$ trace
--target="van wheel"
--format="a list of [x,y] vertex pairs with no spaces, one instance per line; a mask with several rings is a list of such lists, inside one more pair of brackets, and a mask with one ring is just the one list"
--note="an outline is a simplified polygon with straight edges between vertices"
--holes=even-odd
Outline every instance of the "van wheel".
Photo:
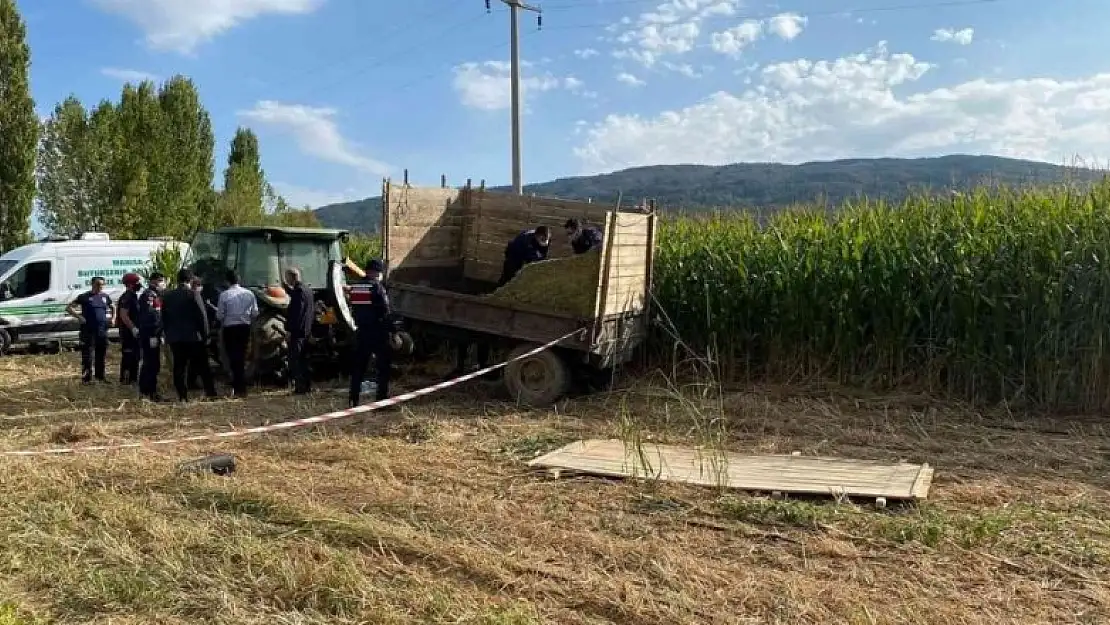
[[[518,361],[510,362],[504,369],[504,383],[514,400],[533,407],[542,407],[549,406],[563,396],[570,388],[571,377],[569,367],[559,354],[550,349],[538,353]],[[515,348],[508,355],[509,360],[535,348],[526,343]]]
[[10,348],[12,340],[10,335],[6,329],[0,328],[0,356],[7,355]]

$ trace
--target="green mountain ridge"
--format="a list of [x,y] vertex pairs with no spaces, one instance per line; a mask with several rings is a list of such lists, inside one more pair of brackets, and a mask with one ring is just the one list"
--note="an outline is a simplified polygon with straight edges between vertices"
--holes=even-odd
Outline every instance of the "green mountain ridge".
[[[637,204],[642,198],[654,198],[662,211],[694,212],[726,208],[771,211],[799,203],[821,202],[831,207],[862,196],[896,202],[916,191],[960,191],[984,184],[1014,186],[1048,184],[1070,181],[1088,183],[1103,178],[1106,172],[995,156],[951,155],[939,157],[908,159],[890,158],[834,160],[789,165],[776,163],[739,163],[721,166],[687,165],[660,165],[632,168],[606,174],[563,178],[525,186],[524,193],[571,199],[591,199],[595,202],[615,204],[620,197],[622,205]],[[374,197],[361,200],[327,205],[316,209],[317,218],[323,226],[359,232],[376,232],[380,223],[381,197]],[[508,186],[491,189],[509,190]]]

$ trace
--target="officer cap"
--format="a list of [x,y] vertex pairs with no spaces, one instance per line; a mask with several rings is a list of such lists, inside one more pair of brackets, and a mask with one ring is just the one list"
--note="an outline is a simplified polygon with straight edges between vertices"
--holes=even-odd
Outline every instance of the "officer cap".
[[380,273],[384,272],[384,264],[382,260],[378,259],[372,259],[368,264],[367,270],[374,271]]
[[130,286],[141,283],[141,279],[138,274],[129,272],[125,274],[121,277],[121,282],[125,285]]

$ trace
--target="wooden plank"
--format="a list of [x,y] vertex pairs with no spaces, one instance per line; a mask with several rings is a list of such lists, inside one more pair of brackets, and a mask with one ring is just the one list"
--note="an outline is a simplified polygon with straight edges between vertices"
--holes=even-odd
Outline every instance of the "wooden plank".
[[900,500],[921,500],[927,497],[934,470],[928,464],[890,463],[821,457],[789,456],[758,456],[685,447],[645,444],[638,449],[629,449],[621,439],[577,441],[528,462],[530,467],[620,478],[644,477],[707,486],[721,486],[737,490]]

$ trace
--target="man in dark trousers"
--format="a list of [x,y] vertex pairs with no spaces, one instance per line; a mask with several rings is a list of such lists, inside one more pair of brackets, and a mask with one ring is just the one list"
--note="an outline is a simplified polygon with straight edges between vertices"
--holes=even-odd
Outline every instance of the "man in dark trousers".
[[370,359],[374,358],[376,370],[376,400],[388,399],[392,359],[392,350],[390,344],[390,333],[392,329],[392,313],[387,292],[380,280],[385,267],[381,260],[372,260],[368,265],[365,278],[351,285],[348,290],[352,312],[357,328],[350,376],[349,395],[349,406],[354,407],[359,404],[362,385]]
[[105,359],[107,347],[107,332],[113,318],[113,305],[110,296],[103,292],[105,280],[102,276],[92,277],[89,291],[83,293],[67,306],[67,312],[81,321],[79,334],[82,364],[82,382],[89,385],[95,376],[96,381],[105,382]]
[[287,312],[287,321],[289,352],[289,363],[290,373],[293,379],[293,394],[308,394],[311,390],[311,374],[309,366],[308,342],[315,317],[315,304],[312,290],[302,283],[300,270],[296,268],[288,268],[285,273],[286,289],[290,296]]
[[212,373],[209,365],[206,345],[209,329],[206,307],[199,293],[191,287],[192,272],[183,268],[178,274],[178,287],[163,295],[162,318],[165,338],[170,347],[173,358],[173,381],[180,401],[188,402],[188,385],[187,374],[190,368],[200,375],[206,398],[215,398],[216,394]]
[[603,237],[602,232],[598,228],[591,226],[583,226],[580,220],[576,219],[568,219],[564,226],[575,254],[582,254],[592,250],[600,249],[603,241]]
[[231,373],[233,391],[236,397],[244,397],[246,393],[245,366],[246,352],[249,342],[252,323],[258,315],[257,299],[251,291],[240,286],[238,273],[230,269],[225,276],[230,286],[219,295],[217,309],[217,318],[221,327],[221,337]]
[[125,291],[120,297],[117,308],[119,335],[121,347],[120,376],[120,384],[126,386],[138,383],[140,362],[142,347],[139,342],[137,331],[139,304],[139,295],[142,289],[140,276],[135,273],[128,273],[122,276],[121,281],[125,287]]
[[161,346],[163,338],[163,330],[161,312],[162,305],[161,296],[164,289],[165,281],[163,274],[156,272],[150,275],[147,289],[138,297],[138,313],[136,319],[138,338],[142,351],[139,379],[139,392],[142,397],[155,402],[161,401],[158,391],[158,379],[161,368]]
[[534,262],[546,260],[548,253],[550,241],[550,232],[546,226],[541,225],[533,229],[522,232],[509,242],[505,248],[502,274],[498,283],[499,288],[510,281],[520,270],[524,265]]

